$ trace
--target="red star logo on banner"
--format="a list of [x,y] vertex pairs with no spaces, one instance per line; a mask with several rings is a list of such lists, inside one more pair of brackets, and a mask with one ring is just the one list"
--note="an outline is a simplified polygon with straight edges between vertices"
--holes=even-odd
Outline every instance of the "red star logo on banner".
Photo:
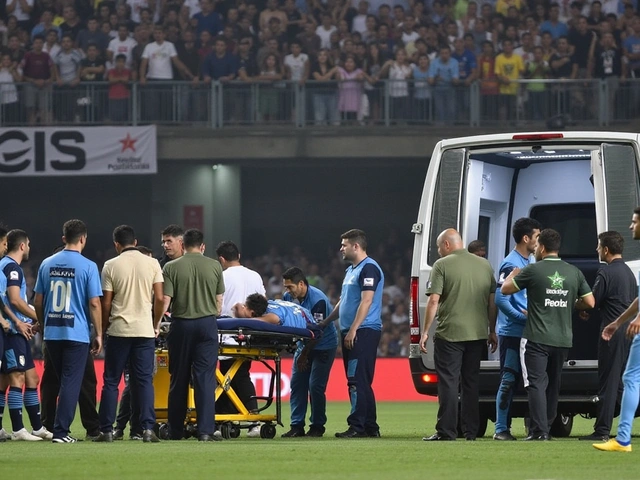
[[137,143],[137,139],[132,139],[129,133],[127,133],[126,137],[123,139],[118,141],[122,144],[122,148],[121,153],[123,153],[127,150],[129,149],[135,153],[136,152],[135,145],[136,141]]

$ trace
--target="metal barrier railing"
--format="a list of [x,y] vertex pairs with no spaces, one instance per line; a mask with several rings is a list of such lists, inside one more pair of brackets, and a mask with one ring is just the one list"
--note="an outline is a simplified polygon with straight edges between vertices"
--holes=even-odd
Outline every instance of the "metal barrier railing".
[[602,79],[566,80],[537,79],[519,80],[513,85],[503,85],[498,92],[485,90],[479,81],[468,86],[442,85],[431,86],[426,80],[381,80],[373,85],[365,81],[308,81],[304,84],[279,80],[272,82],[221,82],[201,83],[164,81],[128,84],[126,91],[113,89],[107,82],[80,83],[76,86],[47,85],[40,88],[28,83],[0,83],[0,122],[1,126],[93,124],[127,124],[196,125],[220,128],[229,126],[280,125],[307,127],[350,125],[444,125],[473,127],[526,125],[532,127],[543,126],[550,118],[561,116],[569,123],[605,126],[640,118],[640,79],[629,79],[623,82],[616,78]]

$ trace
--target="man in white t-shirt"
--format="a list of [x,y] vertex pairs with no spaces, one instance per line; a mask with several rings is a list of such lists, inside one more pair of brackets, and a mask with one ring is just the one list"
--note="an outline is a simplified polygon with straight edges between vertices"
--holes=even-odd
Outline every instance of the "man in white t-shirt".
[[300,43],[297,39],[290,43],[291,54],[285,56],[284,63],[287,74],[287,78],[290,80],[302,83],[309,77],[309,61],[308,56],[304,53],[302,53],[302,48]]
[[336,26],[332,24],[332,19],[331,15],[327,14],[323,14],[322,19],[322,24],[318,26],[316,30],[316,34],[320,37],[321,41],[321,48],[327,49],[331,49],[331,43],[330,38],[332,33],[338,30]]
[[118,37],[111,40],[107,48],[106,53],[109,64],[107,65],[107,69],[113,68],[115,56],[122,54],[126,56],[125,65],[126,69],[130,69],[132,65],[132,52],[137,43],[134,39],[130,37],[128,25],[123,23],[118,26]]
[[358,32],[363,35],[367,30],[366,24],[366,20],[368,15],[369,7],[369,3],[365,0],[361,0],[358,5],[358,14],[353,17],[352,24],[352,32]]
[[193,18],[194,16],[202,11],[199,0],[185,0],[183,5],[183,9],[185,6],[189,11],[189,18]]
[[[153,82],[160,81],[171,81],[173,77],[173,66],[182,73],[184,78],[191,80],[196,76],[179,60],[174,44],[165,40],[165,33],[163,27],[157,25],[154,29],[154,42],[147,44],[143,51],[139,74],[141,86],[147,86],[149,79]],[[162,85],[155,85],[145,92],[142,108],[143,118],[152,123],[159,121],[166,121],[171,118],[172,100],[171,96],[172,92],[170,86]]]
[[[232,307],[238,303],[243,303],[248,295],[255,293],[265,295],[265,288],[260,274],[241,265],[239,248],[231,241],[222,241],[216,248],[216,253],[223,269],[223,276],[225,287],[221,312],[221,316],[233,316]],[[249,411],[257,409],[257,403],[255,399],[256,391],[250,377],[251,361],[245,361],[235,375],[231,383],[232,387]],[[216,412],[223,413],[238,413],[226,396],[222,396],[216,403]],[[220,357],[220,371],[224,375],[231,367],[235,360],[227,357]],[[260,437],[259,426],[254,426],[248,432],[249,437]],[[223,336],[222,344],[232,344],[234,339]],[[219,436],[219,431],[214,434]]]

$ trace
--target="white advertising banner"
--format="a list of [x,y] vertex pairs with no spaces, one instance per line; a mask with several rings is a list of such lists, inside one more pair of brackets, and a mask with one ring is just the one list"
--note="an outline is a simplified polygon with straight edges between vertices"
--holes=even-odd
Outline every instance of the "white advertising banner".
[[157,174],[157,143],[155,126],[143,127],[78,127],[0,128],[0,177],[21,176],[59,176]]

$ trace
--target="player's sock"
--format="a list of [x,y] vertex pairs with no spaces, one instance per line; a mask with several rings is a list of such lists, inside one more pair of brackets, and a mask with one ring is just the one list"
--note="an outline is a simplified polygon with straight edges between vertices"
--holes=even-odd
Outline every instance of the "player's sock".
[[23,399],[22,388],[12,386],[9,388],[8,399],[9,411],[12,424],[13,432],[17,432],[24,428],[22,417],[23,403]]
[[40,430],[42,427],[40,412],[40,403],[38,395],[37,388],[25,388],[24,395],[24,405],[30,418],[30,422],[34,431]]
[[6,399],[7,389],[0,391],[0,431],[3,427],[3,418],[5,409]]

